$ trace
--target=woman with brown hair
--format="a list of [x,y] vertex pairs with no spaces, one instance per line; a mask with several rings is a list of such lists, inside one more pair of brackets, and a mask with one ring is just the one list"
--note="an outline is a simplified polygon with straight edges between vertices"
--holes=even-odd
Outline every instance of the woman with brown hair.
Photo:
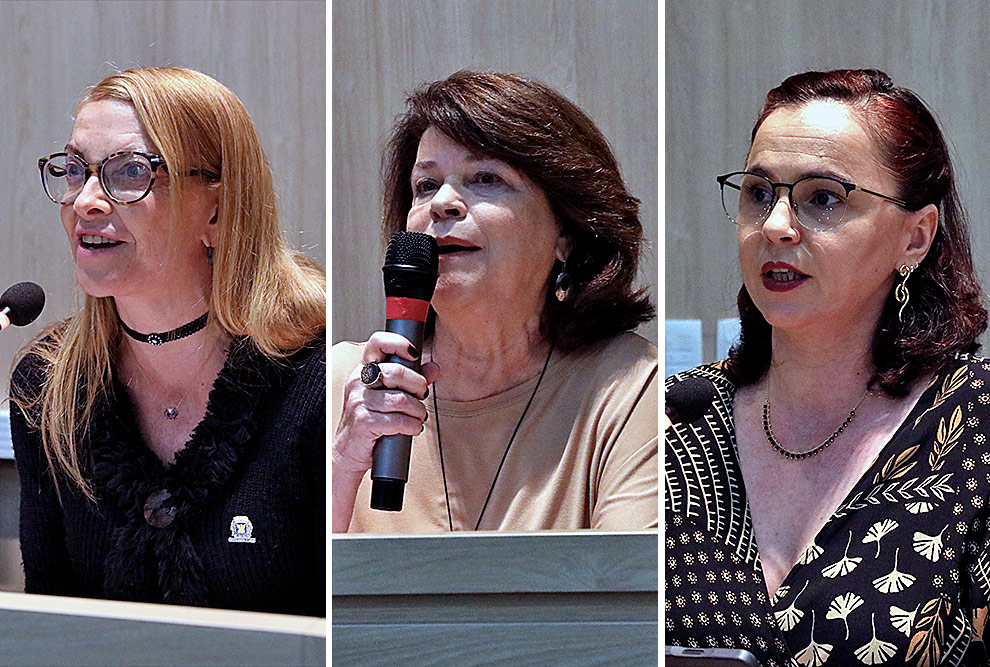
[[66,150],[39,160],[45,193],[60,207],[80,286],[86,295],[78,313],[47,328],[23,353],[11,381],[13,443],[21,482],[21,544],[28,592],[323,615],[325,608],[323,589],[325,516],[325,277],[319,266],[288,248],[280,230],[271,171],[247,111],[232,92],[205,74],[181,68],[131,69],[105,78],[82,98]]
[[[339,532],[409,532],[655,527],[657,519],[657,348],[629,331],[654,315],[647,297],[633,287],[642,239],[637,200],[627,191],[606,140],[585,113],[548,86],[516,75],[462,71],[417,90],[397,123],[383,162],[385,202],[383,238],[401,230],[430,233],[440,245],[439,276],[422,350],[415,350],[400,336],[378,331],[364,344],[342,343],[333,347],[333,530]],[[371,511],[369,470],[376,438],[399,433],[413,436],[412,459],[402,512]],[[389,354],[423,361],[421,374],[383,360]]]

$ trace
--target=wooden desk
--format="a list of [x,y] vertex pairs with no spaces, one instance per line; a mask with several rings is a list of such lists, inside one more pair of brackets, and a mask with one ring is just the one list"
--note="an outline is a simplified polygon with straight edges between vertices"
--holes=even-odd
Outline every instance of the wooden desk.
[[470,533],[409,537],[340,536],[331,540],[332,592],[332,657],[334,665],[421,665],[425,664],[658,665],[658,536],[656,532],[614,533],[582,531],[521,534]]
[[326,665],[326,619],[317,618],[176,606],[0,592],[0,665]]

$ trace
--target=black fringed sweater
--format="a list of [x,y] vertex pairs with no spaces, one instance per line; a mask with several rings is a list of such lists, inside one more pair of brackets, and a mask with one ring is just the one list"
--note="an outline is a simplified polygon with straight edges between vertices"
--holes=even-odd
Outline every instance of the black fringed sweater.
[[[172,464],[165,466],[142,440],[128,394],[117,378],[96,406],[82,445],[88,456],[84,470],[96,495],[95,505],[62,480],[60,504],[37,431],[29,428],[19,407],[11,403],[11,432],[21,487],[20,538],[27,592],[321,616],[325,616],[325,473],[326,335],[282,361],[265,357],[246,341],[235,342],[210,394],[206,414]],[[18,365],[11,380],[12,395],[36,395],[45,371],[39,359],[28,354]]]

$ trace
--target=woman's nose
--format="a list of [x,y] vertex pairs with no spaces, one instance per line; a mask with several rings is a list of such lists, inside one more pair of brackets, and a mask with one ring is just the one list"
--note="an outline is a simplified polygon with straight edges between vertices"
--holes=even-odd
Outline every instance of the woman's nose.
[[774,204],[767,217],[762,224],[761,232],[766,239],[773,243],[797,243],[800,239],[800,232],[796,214],[791,205],[788,196],[781,196]]
[[91,217],[109,213],[112,209],[112,204],[104,190],[97,174],[90,174],[72,205],[77,214],[81,217]]
[[431,201],[430,208],[431,219],[436,222],[446,219],[458,219],[464,217],[467,211],[467,207],[460,194],[450,183],[444,183],[434,195]]

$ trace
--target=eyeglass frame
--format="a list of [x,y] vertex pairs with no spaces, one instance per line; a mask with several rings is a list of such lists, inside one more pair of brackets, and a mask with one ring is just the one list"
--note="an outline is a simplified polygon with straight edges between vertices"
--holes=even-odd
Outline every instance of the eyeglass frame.
[[[158,169],[162,168],[166,173],[170,173],[165,159],[159,155],[137,150],[127,150],[114,152],[102,159],[98,165],[91,164],[77,154],[61,151],[39,159],[38,163],[44,191],[51,201],[57,204],[65,206],[73,204],[76,198],[69,202],[58,202],[49,192],[45,178],[45,166],[53,159],[60,156],[73,157],[82,163],[86,174],[83,183],[83,189],[95,172],[101,187],[108,198],[117,203],[124,205],[133,204],[142,200],[149,195],[155,182],[155,175]],[[138,155],[147,159],[152,169],[150,181],[144,194],[139,198],[129,201],[120,200],[111,193],[103,179],[103,168],[108,161],[114,158],[124,154],[129,155]],[[188,172],[189,176],[203,175],[215,180],[220,178],[215,173],[205,170],[193,169]],[[75,195],[78,197],[82,189]]]
[[[799,215],[793,199],[793,188],[798,184],[804,181],[822,179],[834,182],[843,186],[847,199],[852,191],[859,191],[870,194],[891,202],[907,210],[911,210],[910,205],[905,201],[867,189],[831,176],[823,175],[811,175],[803,177],[792,183],[774,182],[762,174],[744,170],[730,173],[715,177],[720,187],[720,199],[726,216],[736,225],[759,225],[764,223],[781,198],[777,193],[779,188],[784,187],[788,188],[788,199],[789,207],[794,213],[795,218],[801,226],[814,231],[824,231],[828,229],[817,229],[806,224]],[[729,178],[738,175],[748,175],[761,178],[771,185],[773,197],[762,219],[754,223],[740,223],[733,219],[726,208],[724,197],[724,189]],[[729,187],[742,190],[729,183]],[[845,221],[844,217],[836,226]]]

